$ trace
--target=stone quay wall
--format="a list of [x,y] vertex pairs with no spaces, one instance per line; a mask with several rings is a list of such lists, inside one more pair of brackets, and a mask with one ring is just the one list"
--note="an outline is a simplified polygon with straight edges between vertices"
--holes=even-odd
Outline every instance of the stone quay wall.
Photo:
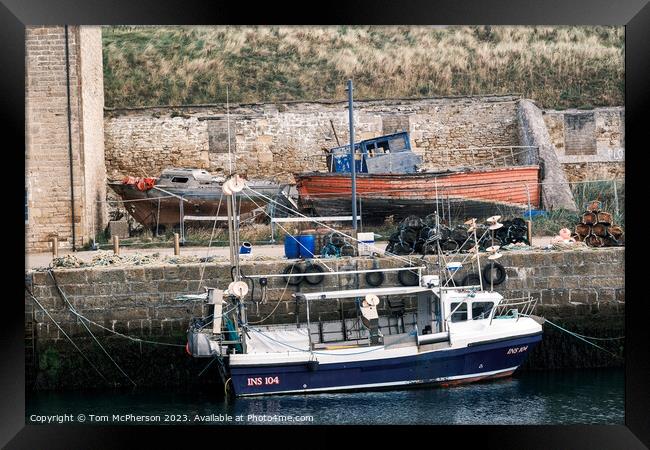
[[[201,315],[202,303],[174,300],[178,295],[202,292],[202,286],[225,288],[230,280],[228,264],[205,264],[198,264],[116,267],[54,270],[54,275],[59,286],[79,313],[113,331],[156,342],[172,343],[177,347],[133,342],[91,324],[90,328],[120,362],[144,385],[184,384],[205,381],[196,377],[206,362],[185,355],[185,332],[191,317]],[[622,335],[625,301],[624,248],[609,248],[578,251],[552,251],[506,252],[499,261],[506,269],[507,281],[494,288],[509,299],[530,295],[539,300],[536,313],[582,334],[604,337]],[[36,348],[36,387],[43,388],[98,386],[103,383],[78,353],[46,313],[35,305],[32,317]],[[119,380],[120,375],[94,344],[80,321],[69,309],[46,272],[32,272],[27,275],[27,283],[40,303],[77,344],[89,350],[93,360],[102,360],[102,368]],[[616,364],[609,355],[545,326],[545,340],[526,365],[531,368],[590,367]],[[255,322],[269,316],[267,323],[294,323],[296,319],[296,304],[291,295],[297,288],[287,285],[282,278],[269,278],[268,303],[253,302],[247,307],[248,321]],[[245,275],[278,273],[290,263],[286,260],[243,262],[242,270]],[[339,304],[333,301],[310,302],[311,321],[340,319]],[[354,276],[330,276],[319,286],[300,285],[300,290],[333,290],[345,288]],[[372,267],[373,260],[366,258],[324,261],[333,270],[352,265],[360,269]],[[355,317],[354,301],[343,301],[345,317]],[[396,272],[388,272],[383,286],[398,285]],[[399,267],[395,261],[379,258],[380,267]],[[414,300],[406,298],[406,312],[414,310]],[[301,321],[305,321],[305,306],[299,305],[298,314]],[[381,301],[380,313],[386,312],[386,302]],[[260,300],[259,285],[256,285],[255,299]],[[364,277],[359,276],[360,287],[366,287]],[[33,301],[26,295],[26,305]],[[427,257],[431,263],[436,258]]]

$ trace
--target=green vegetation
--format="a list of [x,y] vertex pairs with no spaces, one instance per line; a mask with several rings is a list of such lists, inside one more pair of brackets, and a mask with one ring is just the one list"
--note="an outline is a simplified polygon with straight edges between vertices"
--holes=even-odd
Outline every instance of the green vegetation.
[[353,77],[357,99],[441,96],[518,93],[535,100],[546,108],[590,107],[620,105],[624,104],[624,27],[586,26],[577,27],[557,26],[452,26],[448,27],[404,26],[323,27],[319,26],[191,27],[148,27],[120,26],[103,28],[105,103],[107,107],[119,107],[194,104],[225,102],[227,84],[231,102],[278,102],[294,100],[345,99],[345,79]]
[[612,213],[614,224],[625,227],[625,185],[623,180],[613,181],[600,181],[576,183],[572,187],[573,197],[580,212],[574,213],[564,210],[549,211],[547,215],[533,217],[533,228],[535,235],[550,236],[557,235],[560,229],[565,227],[573,231],[577,223],[582,220],[581,214],[593,200],[601,201],[601,210]]

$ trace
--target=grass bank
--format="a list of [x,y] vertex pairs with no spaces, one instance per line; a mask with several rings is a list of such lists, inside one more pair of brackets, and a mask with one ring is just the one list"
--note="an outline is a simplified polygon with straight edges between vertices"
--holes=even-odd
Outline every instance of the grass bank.
[[231,102],[277,102],[295,100],[345,99],[344,81],[351,76],[355,82],[356,97],[360,99],[518,93],[538,101],[543,107],[559,109],[571,107],[585,108],[624,104],[624,27],[586,26],[577,27],[469,26],[434,27],[430,26],[349,26],[169,27],[103,27],[104,82],[106,107],[119,107],[214,103],[225,102],[228,84]]

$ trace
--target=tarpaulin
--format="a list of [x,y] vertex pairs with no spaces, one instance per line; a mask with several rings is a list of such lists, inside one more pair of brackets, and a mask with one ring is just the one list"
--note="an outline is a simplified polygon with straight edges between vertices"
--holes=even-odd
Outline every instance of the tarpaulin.
[[128,176],[123,179],[123,184],[131,185],[135,185],[138,190],[142,191],[146,191],[151,189],[154,187],[156,179],[149,177],[142,177],[144,178]]

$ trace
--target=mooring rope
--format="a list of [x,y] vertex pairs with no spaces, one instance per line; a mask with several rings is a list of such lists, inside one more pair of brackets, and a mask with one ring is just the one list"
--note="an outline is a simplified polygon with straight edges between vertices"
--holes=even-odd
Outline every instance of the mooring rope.
[[[600,340],[603,341],[610,341],[624,339],[626,336],[622,336],[610,338],[604,338],[590,337],[579,334],[566,329],[557,324],[554,323],[548,319],[544,318],[544,322],[549,324],[566,333],[584,342],[608,353],[617,358],[621,358],[621,356],[614,353],[586,339]],[[531,315],[527,314],[518,314],[526,317],[531,317]]]
[[152,341],[138,338],[124,334],[108,328],[88,318],[80,313],[73,307],[71,307],[69,302],[67,302],[69,311],[76,316],[108,332],[135,342],[150,344],[159,345],[179,347],[185,347],[184,345],[178,344],[169,343],[157,341]]
[[25,288],[28,293],[34,301],[44,312],[57,327],[61,332],[70,342],[74,347],[91,366],[107,383],[111,383],[109,381],[97,367],[88,358],[85,354],[76,344],[72,339],[63,329],[57,322],[50,314],[48,310],[40,303],[31,291],[26,285]]

